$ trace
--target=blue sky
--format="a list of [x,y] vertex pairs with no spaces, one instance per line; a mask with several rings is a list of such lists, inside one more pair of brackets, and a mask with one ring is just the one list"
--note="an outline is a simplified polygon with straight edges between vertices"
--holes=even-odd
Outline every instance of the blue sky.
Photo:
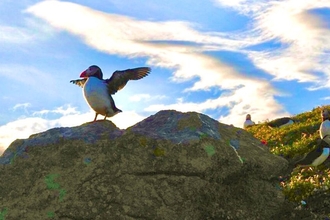
[[178,1],[148,0],[144,1],[132,0],[128,1],[116,0],[45,1],[29,0],[16,1],[2,0],[0,4],[0,75],[2,83],[0,87],[0,154],[14,140],[55,127],[74,126],[93,120],[94,114],[85,103],[81,88],[68,82],[72,79],[78,79],[81,72],[91,65],[95,64],[101,67],[105,78],[109,78],[114,71],[143,66],[148,66],[153,69],[150,75],[138,81],[129,82],[125,88],[113,96],[117,106],[123,112],[110,119],[120,128],[126,128],[161,110],[172,109],[184,112],[191,111],[201,112],[224,123],[242,127],[246,114],[250,113],[256,122],[278,117],[294,115],[321,105],[327,105],[330,101],[330,0],[287,0],[283,1],[253,0],[216,0],[196,1],[184,0]]

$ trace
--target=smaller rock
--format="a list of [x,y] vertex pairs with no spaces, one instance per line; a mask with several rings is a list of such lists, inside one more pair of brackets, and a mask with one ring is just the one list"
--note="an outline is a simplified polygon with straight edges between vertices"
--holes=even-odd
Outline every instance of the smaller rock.
[[239,146],[239,141],[237,140],[230,140],[230,146],[231,146],[237,150],[238,150]]

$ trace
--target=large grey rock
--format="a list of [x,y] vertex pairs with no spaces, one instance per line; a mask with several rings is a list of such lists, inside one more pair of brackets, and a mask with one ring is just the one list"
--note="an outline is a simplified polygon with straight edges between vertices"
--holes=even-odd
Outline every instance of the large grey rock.
[[287,167],[287,161],[270,153],[268,149],[250,134],[241,129],[219,123],[205,115],[192,112],[182,113],[175,111],[161,111],[125,130],[120,130],[111,121],[99,121],[70,128],[55,128],[32,136],[27,139],[14,141],[0,159],[0,211],[6,220],[17,219],[178,219],[271,219],[281,214],[285,201],[283,193],[269,180]]

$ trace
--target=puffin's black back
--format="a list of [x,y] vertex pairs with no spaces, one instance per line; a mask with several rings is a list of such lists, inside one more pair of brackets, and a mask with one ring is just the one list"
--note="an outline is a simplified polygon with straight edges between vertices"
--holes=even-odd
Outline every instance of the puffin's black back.
[[284,118],[279,118],[267,123],[270,127],[278,127],[287,123],[291,120],[293,120],[289,117],[282,117]]

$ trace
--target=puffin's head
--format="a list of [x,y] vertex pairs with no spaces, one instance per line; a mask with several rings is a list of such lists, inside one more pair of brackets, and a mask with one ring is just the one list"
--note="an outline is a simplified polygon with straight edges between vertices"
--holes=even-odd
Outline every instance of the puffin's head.
[[322,117],[322,121],[329,119],[329,111],[326,109],[322,109],[321,115]]
[[251,120],[251,115],[249,114],[246,115],[246,120]]
[[91,66],[80,74],[80,77],[83,78],[87,78],[92,76],[95,77],[100,78],[98,79],[103,79],[103,74],[101,70],[98,66],[94,65]]

